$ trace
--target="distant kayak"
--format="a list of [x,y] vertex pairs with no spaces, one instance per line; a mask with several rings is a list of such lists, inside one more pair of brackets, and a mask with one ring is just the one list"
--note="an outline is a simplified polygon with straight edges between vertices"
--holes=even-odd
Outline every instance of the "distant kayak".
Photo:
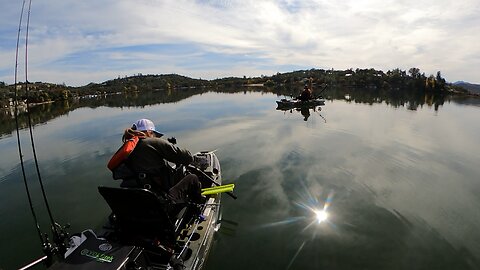
[[316,98],[307,101],[303,101],[298,99],[282,99],[276,102],[278,106],[278,108],[300,108],[307,107],[320,106],[325,105],[325,100],[322,98]]

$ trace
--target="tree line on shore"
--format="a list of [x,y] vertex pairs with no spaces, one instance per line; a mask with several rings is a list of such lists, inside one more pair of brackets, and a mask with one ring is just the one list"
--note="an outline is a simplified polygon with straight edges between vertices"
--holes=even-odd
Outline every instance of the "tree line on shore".
[[220,89],[253,85],[263,85],[268,88],[278,89],[272,92],[295,92],[302,87],[309,80],[316,85],[327,85],[331,88],[348,88],[360,91],[365,89],[369,91],[394,92],[412,91],[420,93],[449,94],[461,94],[465,95],[472,94],[466,89],[447,82],[441,75],[439,70],[436,75],[427,76],[417,68],[411,68],[407,71],[396,69],[385,72],[373,69],[364,69],[330,70],[318,69],[302,70],[284,73],[278,73],[272,76],[248,77],[231,77],[212,80],[195,79],[175,74],[151,75],[136,74],[128,77],[112,79],[101,83],[91,83],[85,86],[75,87],[59,84],[40,82],[17,83],[17,85],[10,85],[0,82],[0,107],[7,107],[11,105],[15,96],[15,86],[17,91],[17,100],[24,101],[28,99],[28,103],[41,103],[79,98],[85,96],[92,96],[112,94],[127,94],[152,91],[168,91],[174,89]]

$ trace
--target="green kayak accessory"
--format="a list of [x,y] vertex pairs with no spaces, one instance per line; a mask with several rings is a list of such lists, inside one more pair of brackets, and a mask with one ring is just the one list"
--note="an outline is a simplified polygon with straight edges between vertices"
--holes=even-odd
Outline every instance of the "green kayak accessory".
[[234,184],[227,184],[229,185],[225,185],[208,188],[202,189],[202,195],[210,195],[227,192],[232,192],[234,188]]

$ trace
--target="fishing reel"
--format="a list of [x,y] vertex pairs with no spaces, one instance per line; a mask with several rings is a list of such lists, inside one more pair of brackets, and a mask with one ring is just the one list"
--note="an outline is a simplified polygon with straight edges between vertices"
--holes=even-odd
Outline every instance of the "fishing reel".
[[68,241],[70,236],[66,229],[70,228],[70,224],[68,222],[64,227],[55,222],[51,227],[53,235],[53,244],[49,239],[48,234],[45,233],[44,237],[45,241],[42,245],[43,252],[48,257],[47,261],[47,265],[51,264],[54,254],[62,258],[67,250]]
[[53,238],[55,244],[58,250],[61,254],[65,253],[67,249],[67,243],[70,237],[70,236],[66,229],[70,228],[70,224],[68,222],[67,224],[63,226],[55,222],[52,226]]

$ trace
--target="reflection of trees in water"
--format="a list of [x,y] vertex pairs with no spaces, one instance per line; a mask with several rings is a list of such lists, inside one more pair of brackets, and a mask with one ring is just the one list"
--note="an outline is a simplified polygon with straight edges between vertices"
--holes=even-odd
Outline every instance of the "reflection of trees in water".
[[[426,105],[430,107],[434,107],[435,111],[438,111],[439,107],[443,105],[445,101],[461,99],[461,97],[450,96],[440,92],[422,90],[418,88],[390,88],[368,87],[364,88],[328,86],[324,92],[319,93],[320,89],[314,88],[313,95],[321,95],[327,99],[332,100],[345,100],[348,102],[362,103],[371,105],[375,103],[384,103],[393,107],[405,107],[410,110],[415,110]],[[279,87],[269,90],[277,95],[290,96],[296,96],[300,89],[289,87]]]
[[[43,123],[81,107],[86,107],[95,108],[100,106],[115,107],[142,107],[148,105],[177,102],[195,95],[198,95],[209,92],[226,93],[237,93],[258,92],[273,93],[279,96],[289,96],[297,93],[299,89],[284,86],[272,88],[255,87],[205,88],[201,87],[197,88],[190,88],[170,89],[140,92],[140,91],[133,92],[131,91],[118,94],[113,94],[93,95],[87,98],[68,100],[34,106],[30,108],[30,117],[34,125]],[[415,110],[424,105],[433,106],[436,112],[448,97],[431,93],[419,92],[415,89],[389,90],[381,89],[337,88],[329,87],[326,91],[322,93],[327,99],[334,100],[346,100],[350,102],[371,104],[376,103],[385,103],[394,107],[406,107],[411,110]],[[10,134],[15,128],[15,122],[13,116],[13,109],[0,110],[0,136]],[[26,128],[28,125],[28,120],[25,111],[19,110],[19,122],[20,128]],[[310,115],[310,111],[300,111],[307,120]]]
[[[30,107],[30,118],[33,125],[41,124],[46,122],[57,117],[65,114],[74,109],[81,107],[78,101],[68,101],[67,100],[53,103],[49,103],[33,106]],[[0,136],[6,135],[11,133],[15,128],[14,109],[9,108],[6,110],[1,110],[0,123]],[[19,128],[23,129],[28,127],[28,117],[26,108],[23,107],[18,109],[18,116]]]
[[[189,89],[142,92],[130,92],[122,94],[94,95],[78,99],[61,101],[33,106],[30,106],[30,117],[33,125],[41,124],[81,107],[87,107],[94,108],[102,106],[113,107],[140,107],[153,104],[177,102],[197,94],[202,94],[209,90],[189,88]],[[0,119],[0,136],[9,134],[15,129],[14,110],[10,108],[1,110]],[[28,127],[28,119],[25,107],[24,108],[19,110],[18,116],[20,130]]]
[[419,91],[416,89],[408,89],[398,90],[392,89],[388,90],[382,89],[376,89],[342,88],[335,88],[333,89],[328,89],[325,93],[325,98],[333,100],[345,100],[348,102],[371,104],[378,103],[384,103],[393,107],[405,107],[411,110],[416,110],[420,107],[426,105],[430,107],[434,107],[435,111],[438,111],[439,107],[443,105],[446,99],[450,97],[440,94],[436,94],[432,92]]

